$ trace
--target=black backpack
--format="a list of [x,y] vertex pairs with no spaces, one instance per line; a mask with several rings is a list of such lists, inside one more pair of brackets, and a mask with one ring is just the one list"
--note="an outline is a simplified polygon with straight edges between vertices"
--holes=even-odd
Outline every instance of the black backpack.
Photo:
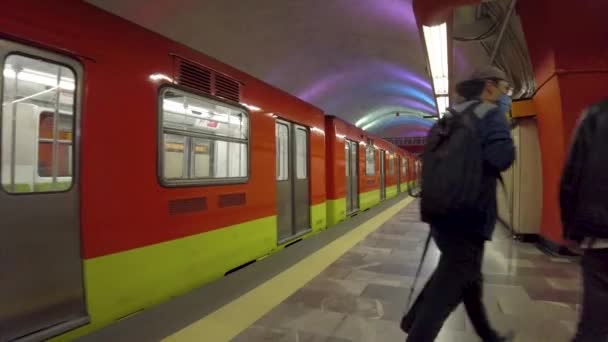
[[477,131],[477,123],[479,119],[474,110],[481,103],[476,101],[461,112],[457,112],[450,108],[449,113],[437,121],[428,134],[426,143],[422,158],[421,203],[421,217],[422,221],[433,224],[458,220],[463,221],[472,216],[479,215],[480,207],[479,201],[482,189],[483,173],[483,161],[481,141]]

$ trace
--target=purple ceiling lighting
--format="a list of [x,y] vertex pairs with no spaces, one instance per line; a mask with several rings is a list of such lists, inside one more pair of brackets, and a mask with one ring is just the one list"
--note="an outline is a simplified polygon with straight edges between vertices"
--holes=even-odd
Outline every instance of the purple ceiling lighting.
[[[400,106],[399,110],[420,114],[431,115],[436,113],[436,109],[432,106],[410,96],[406,95],[393,94],[380,91],[372,85],[369,87],[363,87],[353,90],[339,92],[335,96],[319,102],[328,113],[336,113],[340,110],[345,111],[348,118],[355,119],[359,118],[364,114],[368,115],[370,111],[389,106]],[[365,97],[367,103],[362,103],[355,100]],[[382,106],[377,106],[378,103],[382,103]]]
[[357,7],[356,5],[351,7],[355,12],[362,11],[367,15],[380,18],[386,25],[395,28],[399,28],[410,31],[417,30],[417,24],[412,7],[411,0],[376,0],[374,1],[361,1]]
[[[363,111],[363,114],[358,116],[357,126],[362,127],[372,122],[379,116],[391,111],[394,113],[399,112],[405,115],[417,110],[421,111],[423,115],[435,114],[436,110],[431,107],[412,100],[400,97],[385,97],[383,102],[387,105],[380,106]],[[421,119],[430,127],[433,122],[429,120]]]
[[390,121],[383,121],[369,131],[376,134],[380,134],[384,137],[400,137],[404,136],[409,137],[417,137],[426,136],[429,130],[429,126],[421,125],[406,119],[400,120],[401,119],[397,119]]
[[410,86],[420,88],[429,94],[432,94],[432,87],[430,81],[416,74],[391,63],[375,61],[368,61],[363,63],[354,63],[335,72],[324,74],[323,78],[317,80],[312,84],[303,90],[296,92],[296,95],[306,101],[316,102],[321,97],[329,95],[333,92],[342,87],[360,86],[374,82],[387,82],[390,80],[406,83],[402,86]]
[[389,124],[394,124],[398,122],[404,122],[414,124],[428,128],[432,125],[432,121],[403,112],[399,112],[401,115],[396,115],[397,112],[391,110],[387,112],[375,114],[371,119],[366,121],[366,123],[359,126],[366,130],[373,131],[377,131],[379,127],[383,127]]

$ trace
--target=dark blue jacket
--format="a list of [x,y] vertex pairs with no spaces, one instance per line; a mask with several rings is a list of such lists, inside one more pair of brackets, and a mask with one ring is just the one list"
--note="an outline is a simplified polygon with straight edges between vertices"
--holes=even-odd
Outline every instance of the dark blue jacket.
[[[446,227],[445,231],[460,232],[470,232],[487,240],[491,239],[497,219],[496,194],[497,182],[500,172],[509,169],[515,158],[515,150],[508,121],[506,115],[510,104],[496,105],[486,102],[478,104],[475,108],[475,113],[479,119],[478,124],[478,131],[482,145],[482,149],[484,164],[484,175],[482,179],[482,195],[480,199],[480,212],[483,216],[471,220],[478,223],[475,227]],[[452,107],[457,112],[462,112],[478,100],[471,100]],[[453,222],[455,226],[460,224]]]
[[567,239],[580,241],[586,238],[608,239],[608,156],[605,151],[608,146],[608,98],[588,108],[583,114],[577,127],[564,168],[560,185],[560,197],[561,215],[564,228],[564,237]]

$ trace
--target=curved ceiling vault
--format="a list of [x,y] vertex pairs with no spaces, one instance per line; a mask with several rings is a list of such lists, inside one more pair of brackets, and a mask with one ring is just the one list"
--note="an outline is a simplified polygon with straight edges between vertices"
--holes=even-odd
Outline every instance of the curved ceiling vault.
[[318,0],[296,1],[275,0],[253,1],[231,0],[149,0],[88,0],[90,3],[216,58],[318,106],[327,113],[341,117],[378,135],[390,137],[425,135],[433,122],[423,117],[436,112],[431,85],[425,71],[425,61],[419,34],[412,8],[411,0]]

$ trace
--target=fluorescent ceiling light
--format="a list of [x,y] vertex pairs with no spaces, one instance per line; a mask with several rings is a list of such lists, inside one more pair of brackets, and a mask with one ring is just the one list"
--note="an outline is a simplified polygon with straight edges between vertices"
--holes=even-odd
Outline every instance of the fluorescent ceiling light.
[[423,26],[423,31],[426,44],[429,61],[434,88],[437,101],[439,115],[442,116],[449,104],[448,93],[449,95],[449,82],[447,32],[447,25],[444,23],[436,26]]
[[439,117],[442,117],[447,110],[447,109],[449,106],[449,97],[447,96],[439,96],[436,98],[438,106]]

